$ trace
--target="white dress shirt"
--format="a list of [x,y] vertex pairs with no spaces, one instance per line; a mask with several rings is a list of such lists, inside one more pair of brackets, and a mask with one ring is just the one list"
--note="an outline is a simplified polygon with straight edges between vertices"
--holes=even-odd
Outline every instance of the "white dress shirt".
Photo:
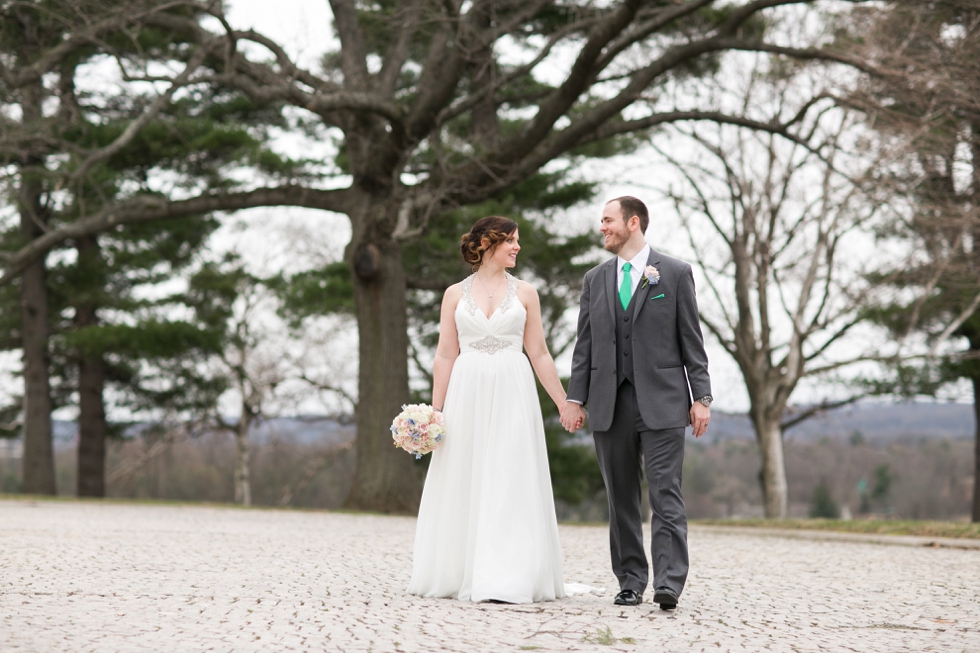
[[617,270],[616,287],[614,290],[617,294],[622,284],[624,271],[623,267],[625,263],[629,262],[632,266],[630,272],[632,283],[632,288],[633,294],[635,294],[648,262],[651,250],[650,245],[645,245],[634,258],[628,261],[617,255]]

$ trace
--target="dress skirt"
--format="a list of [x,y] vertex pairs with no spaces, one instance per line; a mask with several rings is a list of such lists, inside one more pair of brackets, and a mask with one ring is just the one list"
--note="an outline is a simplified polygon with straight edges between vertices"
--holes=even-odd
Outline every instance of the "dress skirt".
[[494,599],[515,604],[551,600],[564,596],[561,554],[540,405],[532,369],[523,352],[510,348],[489,353],[473,349],[460,354],[453,365],[444,408],[446,435],[443,445],[433,453],[420,504],[409,593],[425,597],[448,597],[476,602]]

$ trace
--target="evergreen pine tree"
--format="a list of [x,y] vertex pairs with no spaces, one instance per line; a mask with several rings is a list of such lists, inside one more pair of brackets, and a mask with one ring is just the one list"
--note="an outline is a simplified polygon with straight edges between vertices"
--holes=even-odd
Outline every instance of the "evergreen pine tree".
[[[302,174],[302,164],[281,158],[265,146],[271,127],[285,124],[278,104],[261,107],[218,85],[160,97],[156,89],[135,83],[121,85],[115,92],[93,95],[76,90],[77,78],[111,51],[124,74],[139,80],[153,64],[175,62],[195,68],[183,37],[148,20],[155,10],[192,16],[192,10],[149,2],[145,13],[137,6],[50,0],[4,7],[0,47],[21,69],[83,25],[103,25],[101,42],[71,51],[58,66],[54,89],[37,80],[20,83],[8,76],[0,102],[21,107],[19,125],[4,117],[7,137],[0,145],[0,158],[17,168],[5,195],[21,208],[20,234],[9,230],[3,246],[13,249],[51,227],[66,226],[137,197],[163,197],[184,187],[219,193],[242,185],[235,173],[250,168],[255,177],[287,182]],[[194,376],[183,361],[194,351],[214,346],[215,338],[171,317],[168,308],[182,301],[174,292],[155,289],[195,261],[195,255],[218,224],[206,215],[125,226],[69,239],[57,256],[39,259],[21,276],[19,301],[23,309],[16,325],[6,309],[0,346],[24,350],[26,391],[23,430],[25,438],[24,488],[34,492],[54,492],[50,420],[53,409],[75,403],[79,412],[78,494],[89,496],[104,495],[105,436],[109,433],[104,396],[108,386],[129,409],[156,410],[201,403],[182,396],[193,391],[177,382]],[[22,110],[41,102],[45,96],[57,101],[56,115]],[[10,309],[12,297],[5,288],[0,298]],[[153,371],[163,369],[176,373],[173,380]]]

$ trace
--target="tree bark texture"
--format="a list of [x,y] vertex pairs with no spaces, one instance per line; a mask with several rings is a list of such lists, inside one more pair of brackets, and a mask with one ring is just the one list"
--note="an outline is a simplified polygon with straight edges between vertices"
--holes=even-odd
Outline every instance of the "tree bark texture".
[[[30,494],[56,494],[53,453],[49,367],[50,363],[49,346],[50,329],[48,303],[46,256],[41,256],[25,267],[21,276],[20,298],[21,302],[21,325],[23,356],[24,396],[23,413],[24,425],[23,492]],[[44,165],[40,159],[33,159],[21,168],[18,193],[21,235],[29,242],[43,235],[47,215],[41,204],[42,180],[36,169]],[[27,89],[22,107],[26,121],[40,117],[40,89]]]
[[788,517],[788,486],[785,473],[782,433],[782,429],[778,420],[773,421],[767,420],[758,425],[757,430],[759,439],[762,467],[760,476],[763,486],[765,517],[772,519],[782,519]]
[[413,514],[418,510],[421,490],[411,456],[393,446],[390,430],[391,421],[408,401],[408,338],[406,280],[397,243],[375,239],[370,244],[365,238],[357,247],[351,247],[349,257],[353,274],[359,340],[359,391],[357,415],[356,472],[351,492],[346,502],[347,508]]
[[[88,497],[105,497],[105,443],[107,427],[104,403],[104,393],[106,370],[101,351],[79,351],[77,356],[79,404],[79,430],[77,472],[77,495]],[[101,267],[101,258],[96,237],[80,238],[77,245],[79,274],[86,276],[87,285],[93,286]],[[75,303],[75,329],[81,329],[97,325],[99,321],[96,304],[91,295],[82,292]]]
[[[970,346],[969,353],[975,358],[973,366],[974,374],[971,379],[974,392],[975,444],[974,483],[972,511],[972,521],[980,524],[980,371],[976,371],[980,365],[980,336],[974,328],[969,336]],[[980,200],[980,116],[976,116],[971,125],[971,131],[974,136],[972,146],[972,168],[973,174],[971,200],[975,208]],[[980,225],[976,220],[973,224],[972,236],[973,246],[970,269],[975,274],[980,268]]]
[[24,425],[23,430],[24,447],[23,468],[23,492],[29,494],[56,494],[53,454],[49,365],[49,342],[48,300],[46,285],[46,259],[40,259],[29,266],[22,275],[21,292],[21,305],[24,389],[23,412]]
[[974,392],[975,441],[974,489],[973,490],[972,521],[976,523],[980,523],[980,376],[974,376],[972,380]]
[[785,397],[789,396],[789,390],[784,386],[776,385],[745,372],[743,367],[743,376],[749,391],[750,403],[749,414],[756,434],[761,463],[759,478],[762,492],[765,517],[771,519],[784,519],[788,517],[788,485],[785,472],[783,444],[783,430],[782,419],[786,410]]
[[100,355],[84,355],[78,360],[79,376],[79,426],[77,495],[88,497],[105,497],[105,445],[107,430],[103,398],[105,379],[104,363]]
[[240,505],[251,506],[250,471],[250,453],[248,437],[251,422],[249,408],[243,400],[242,405],[242,414],[239,420],[237,430],[235,434],[237,455],[234,479],[235,493],[235,502]]

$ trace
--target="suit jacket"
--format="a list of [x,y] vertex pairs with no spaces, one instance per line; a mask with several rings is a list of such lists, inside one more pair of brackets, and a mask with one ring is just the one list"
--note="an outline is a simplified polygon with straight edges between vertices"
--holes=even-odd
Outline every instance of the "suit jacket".
[[[708,364],[700,324],[692,269],[689,264],[651,250],[648,262],[660,271],[659,283],[638,286],[632,307],[633,373],[640,414],[646,426],[652,430],[681,427],[690,424],[689,412],[692,400],[711,394]],[[588,406],[590,426],[594,431],[606,431],[611,427],[617,392],[616,329],[615,316],[617,257],[586,272],[581,296],[577,338],[567,396]]]

